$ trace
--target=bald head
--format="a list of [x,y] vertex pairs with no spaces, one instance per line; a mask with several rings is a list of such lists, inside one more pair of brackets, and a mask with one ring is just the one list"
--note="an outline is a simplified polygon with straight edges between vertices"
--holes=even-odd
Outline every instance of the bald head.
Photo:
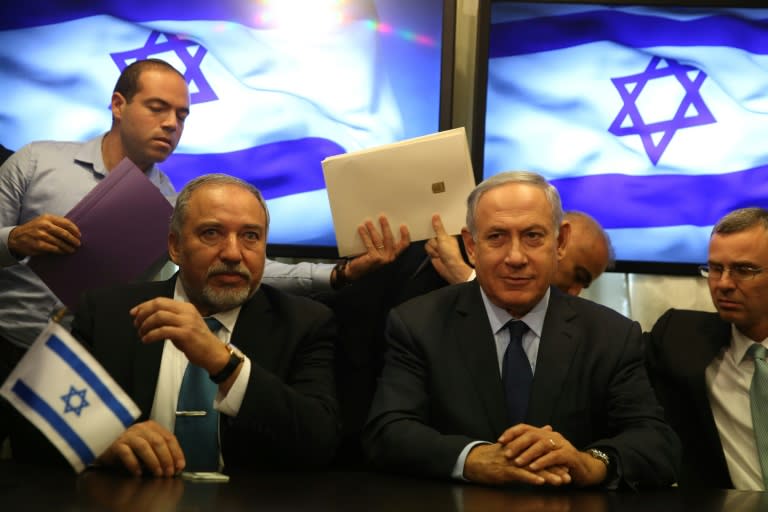
[[588,288],[590,284],[602,274],[613,260],[613,256],[609,238],[597,221],[586,213],[575,211],[568,211],[563,219],[571,225],[570,239],[565,249],[565,254],[558,264],[558,268],[552,283],[567,294],[578,295],[582,289]]

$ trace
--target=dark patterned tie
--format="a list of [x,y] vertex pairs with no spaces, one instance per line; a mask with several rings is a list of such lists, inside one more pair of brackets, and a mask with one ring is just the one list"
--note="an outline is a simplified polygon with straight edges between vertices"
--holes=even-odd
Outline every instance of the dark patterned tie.
[[[176,414],[175,434],[182,449],[186,460],[185,471],[217,471],[219,459],[218,438],[217,432],[218,426],[218,412],[212,407],[217,391],[218,386],[210,380],[208,374],[204,369],[189,363],[186,369],[180,389]],[[203,319],[212,332],[216,332],[223,326],[218,320],[212,317],[208,317]]]
[[750,389],[750,401],[755,439],[763,477],[764,489],[768,490],[768,364],[765,360],[768,350],[760,344],[753,344],[747,352],[754,358],[755,368]]
[[510,334],[510,341],[505,352],[502,367],[502,379],[504,386],[509,424],[510,426],[523,422],[525,418],[533,375],[530,364],[522,345],[523,336],[528,329],[527,325],[521,321],[513,320],[507,324]]

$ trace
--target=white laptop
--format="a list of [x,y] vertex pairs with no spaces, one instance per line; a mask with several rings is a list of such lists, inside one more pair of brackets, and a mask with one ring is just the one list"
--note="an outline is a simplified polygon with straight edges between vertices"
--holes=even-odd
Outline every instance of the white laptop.
[[412,241],[428,239],[434,236],[431,220],[433,214],[439,213],[448,234],[458,234],[465,223],[467,197],[475,185],[474,176],[465,131],[463,127],[395,143],[330,157],[323,160],[322,166],[333,219],[339,255],[345,257],[365,253],[366,249],[357,232],[357,227],[369,218],[380,229],[377,219],[382,213],[388,217],[395,238],[399,240],[399,226],[404,223],[409,229]]

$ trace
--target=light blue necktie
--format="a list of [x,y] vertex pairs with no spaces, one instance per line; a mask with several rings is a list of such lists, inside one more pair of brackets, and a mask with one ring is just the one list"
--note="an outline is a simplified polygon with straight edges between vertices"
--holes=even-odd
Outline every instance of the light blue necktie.
[[529,328],[523,321],[512,320],[507,324],[510,334],[510,340],[504,355],[502,366],[502,381],[504,386],[509,425],[510,426],[523,422],[525,418],[533,375],[529,361],[522,345],[522,337]]
[[763,476],[764,488],[768,491],[768,364],[765,360],[768,350],[760,344],[753,344],[747,351],[754,358],[755,369],[750,389],[750,400],[754,433]]
[[[210,380],[208,373],[198,366],[188,363],[180,389],[176,414],[175,434],[184,454],[186,462],[185,471],[217,471],[219,459],[218,436],[218,413],[212,406],[217,392],[218,386]],[[207,317],[203,319],[212,332],[216,332],[223,326],[218,320],[212,317]]]

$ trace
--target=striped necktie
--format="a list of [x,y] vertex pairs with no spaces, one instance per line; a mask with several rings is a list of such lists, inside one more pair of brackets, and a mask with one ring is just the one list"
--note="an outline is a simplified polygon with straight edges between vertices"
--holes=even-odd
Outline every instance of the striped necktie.
[[760,344],[753,344],[747,351],[754,358],[755,369],[750,389],[750,400],[754,433],[763,476],[764,489],[768,490],[768,364],[765,360],[768,350]]
[[[185,471],[217,471],[219,463],[218,432],[218,413],[212,406],[217,392],[218,386],[210,380],[207,371],[188,362],[180,389],[176,414],[175,434],[184,454],[186,462]],[[218,320],[212,317],[207,317],[203,319],[212,332],[216,332],[223,326]]]

